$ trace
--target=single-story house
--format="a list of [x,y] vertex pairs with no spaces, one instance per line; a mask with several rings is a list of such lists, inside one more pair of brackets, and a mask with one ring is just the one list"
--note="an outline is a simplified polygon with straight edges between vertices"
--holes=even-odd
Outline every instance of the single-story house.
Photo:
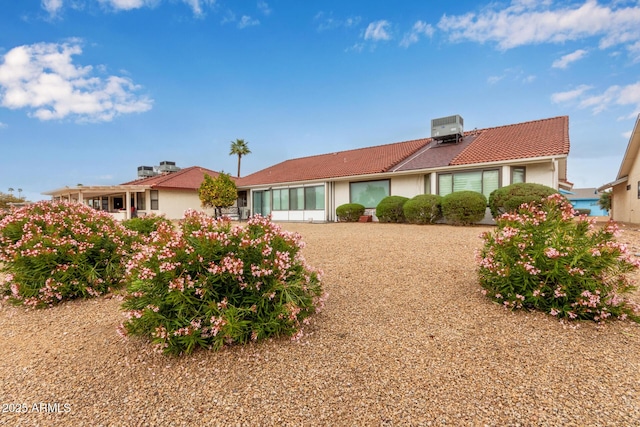
[[[202,208],[198,194],[198,190],[204,179],[205,173],[216,178],[220,173],[201,167],[195,166],[182,169],[173,166],[172,162],[162,162],[160,168],[154,168],[143,166],[138,168],[139,178],[119,185],[101,186],[88,186],[80,185],[73,187],[66,187],[43,193],[52,196],[52,200],[65,200],[86,204],[97,209],[109,212],[116,218],[121,220],[130,218],[133,214],[141,216],[151,214],[162,215],[170,219],[182,219],[185,210],[194,209],[213,214],[213,209]],[[239,192],[238,206],[246,205],[246,193]],[[171,164],[165,168],[166,164]]]
[[640,163],[638,156],[640,149],[640,114],[637,119],[632,132],[615,181],[606,184],[598,188],[598,191],[604,191],[610,189],[611,193],[611,219],[617,222],[624,222],[640,224]]
[[[395,195],[410,197],[420,194],[434,194],[445,195],[455,191],[468,190],[478,191],[488,197],[493,190],[516,182],[529,182],[542,184],[558,189],[570,190],[572,185],[567,180],[567,159],[570,147],[567,115],[522,123],[463,132],[461,128],[444,139],[435,130],[439,119],[432,120],[432,137],[287,160],[236,180],[238,190],[247,190],[249,206],[252,213],[271,215],[274,221],[336,221],[336,207],[346,203],[359,203],[365,206],[370,214],[374,214],[378,202],[386,196]],[[460,116],[452,116],[458,124],[462,123]]]
[[602,193],[595,188],[572,188],[571,191],[560,191],[572,204],[575,209],[586,209],[590,210],[589,216],[608,216],[609,212],[601,208],[598,203]]

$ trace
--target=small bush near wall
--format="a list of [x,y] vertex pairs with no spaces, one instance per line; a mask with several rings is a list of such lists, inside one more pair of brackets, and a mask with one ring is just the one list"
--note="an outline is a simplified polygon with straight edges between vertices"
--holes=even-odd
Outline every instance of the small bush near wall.
[[13,211],[0,221],[0,270],[7,273],[0,285],[0,294],[13,303],[36,307],[46,307],[66,300],[101,295],[123,283],[124,263],[130,250],[134,234],[120,225],[107,213],[95,210],[83,204],[60,202],[39,202]]
[[346,222],[357,222],[360,216],[364,215],[365,210],[365,206],[360,204],[354,203],[350,203],[341,205],[336,208],[336,214],[339,221]]
[[515,211],[523,203],[539,202],[548,196],[559,192],[554,189],[544,185],[532,183],[517,183],[503,187],[493,191],[489,197],[489,206],[493,217],[496,218],[503,213]]
[[441,205],[442,201],[442,197],[438,195],[431,195],[426,194],[422,195],[418,195],[407,201],[406,202],[403,207],[404,215],[407,221],[407,222],[415,224],[432,224],[441,219],[442,217],[442,209]]
[[122,220],[122,225],[126,228],[133,231],[139,233],[144,236],[149,236],[153,231],[157,231],[159,223],[165,222],[171,224],[171,221],[167,219],[163,216],[159,216],[151,214],[143,217],[133,218],[123,221]]
[[139,335],[150,339],[157,349],[169,353],[189,353],[199,347],[218,350],[226,345],[261,340],[272,336],[289,335],[296,339],[302,335],[301,327],[309,322],[309,316],[321,309],[326,298],[322,290],[319,272],[307,265],[300,252],[303,244],[299,235],[285,231],[266,218],[258,216],[250,218],[245,226],[232,227],[229,218],[214,219],[203,213],[187,210],[178,230],[165,223],[160,223],[157,231],[152,233],[149,244],[142,246],[128,266],[130,285],[122,306],[129,320],[118,329],[123,334]]
[[581,216],[576,219],[573,207],[561,194],[553,194],[537,204],[530,204],[520,208],[517,213],[507,213],[497,219],[496,231],[483,233],[484,247],[477,255],[479,266],[479,278],[484,294],[496,302],[510,309],[536,309],[560,318],[573,319],[584,319],[602,322],[611,318],[629,318],[640,322],[640,305],[631,301],[626,295],[636,289],[627,275],[635,272],[640,265],[639,260],[631,255],[625,245],[614,241],[619,232],[616,224],[611,221],[601,229],[594,229],[594,220]]
[[391,223],[402,223],[406,221],[404,214],[403,205],[409,200],[407,197],[399,196],[387,196],[380,201],[376,208],[376,216],[380,222]]
[[485,217],[487,201],[485,196],[480,193],[472,191],[458,191],[444,196],[442,200],[442,209],[444,218],[447,223],[455,225],[469,225],[480,221]]

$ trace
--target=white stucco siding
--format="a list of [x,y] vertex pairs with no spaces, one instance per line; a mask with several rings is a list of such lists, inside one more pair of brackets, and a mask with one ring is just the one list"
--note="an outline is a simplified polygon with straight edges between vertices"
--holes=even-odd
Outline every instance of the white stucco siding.
[[526,165],[526,183],[535,183],[544,185],[558,189],[557,168],[553,171],[552,161],[542,163],[530,164]]
[[349,182],[343,181],[335,182],[335,206],[337,207],[344,204],[350,203],[350,191]]
[[410,198],[420,194],[424,194],[424,175],[420,174],[421,175],[410,175],[395,177],[391,179],[390,195],[398,196],[402,196]]
[[169,219],[179,219],[183,218],[185,210],[191,209],[205,212],[210,215],[214,215],[214,210],[209,208],[202,208],[200,199],[196,191],[163,190],[159,190],[158,197],[158,210],[150,210],[151,205],[149,197],[146,200],[147,207],[146,212],[153,213],[157,215],[163,215]]

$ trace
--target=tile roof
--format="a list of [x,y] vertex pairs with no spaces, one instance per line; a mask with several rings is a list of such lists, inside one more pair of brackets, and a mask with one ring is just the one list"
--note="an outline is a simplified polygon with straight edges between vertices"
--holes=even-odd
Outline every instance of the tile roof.
[[239,179],[235,182],[240,187],[278,183],[305,181],[389,172],[406,171],[458,165],[465,165],[552,156],[566,156],[569,152],[568,115],[551,118],[466,132],[462,141],[455,143],[440,144],[428,138],[307,157],[288,160]]
[[[151,177],[143,178],[127,182],[121,185],[135,184],[140,185],[149,185],[153,188],[164,189],[187,189],[191,190],[198,189],[204,179],[204,174],[206,173],[215,178],[219,175],[219,172],[214,171],[198,166],[192,166],[180,170],[176,172],[162,174]],[[237,178],[231,177],[232,181]]]
[[313,180],[379,173],[384,172],[422,148],[432,140],[428,139],[418,139],[409,141],[319,155],[288,160],[236,180],[239,187],[264,184]]
[[461,165],[479,163],[560,155],[568,155],[570,147],[568,128],[568,115],[553,118],[545,119],[510,125],[479,130],[477,139],[466,149],[451,161],[450,165]]

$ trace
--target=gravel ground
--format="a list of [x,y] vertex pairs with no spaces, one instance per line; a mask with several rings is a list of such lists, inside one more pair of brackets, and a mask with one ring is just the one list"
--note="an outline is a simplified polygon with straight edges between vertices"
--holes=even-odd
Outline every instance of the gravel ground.
[[[6,306],[0,307],[0,329],[3,335],[0,350],[0,424],[16,426],[258,425],[503,426],[636,426],[640,424],[640,326],[631,322],[611,322],[603,330],[590,323],[569,326],[540,313],[508,312],[481,296],[475,275],[474,250],[482,244],[478,236],[486,227],[415,226],[367,223],[363,224],[288,224],[283,227],[303,234],[307,261],[325,271],[325,286],[330,294],[325,311],[318,315],[299,344],[283,339],[227,349],[217,353],[200,351],[183,358],[158,355],[139,339],[124,341],[114,331],[122,319],[118,297],[68,303],[48,310],[32,311]],[[628,230],[621,238],[640,253],[640,230]],[[21,404],[27,413],[6,413]]]

